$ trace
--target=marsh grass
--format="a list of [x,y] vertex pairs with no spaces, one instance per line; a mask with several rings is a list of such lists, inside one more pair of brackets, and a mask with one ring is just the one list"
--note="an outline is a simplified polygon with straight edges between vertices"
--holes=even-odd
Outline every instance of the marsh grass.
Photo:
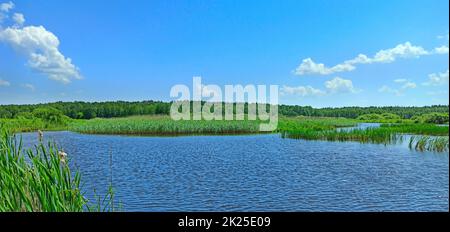
[[43,120],[38,118],[34,118],[30,119],[21,118],[19,119],[0,119],[0,128],[4,128],[7,129],[12,132],[34,132],[38,130],[55,131],[62,130],[66,130],[67,128],[67,124],[65,123],[54,123]]
[[[371,143],[388,145],[389,144],[397,144],[402,143],[405,139],[405,134],[415,130],[397,129],[402,127],[382,127],[378,128],[357,129],[347,130],[324,130],[320,131],[308,129],[287,130],[281,131],[282,137],[287,138],[313,140],[338,141],[342,142],[349,141],[354,141],[362,143]],[[409,148],[420,151],[449,152],[449,136],[441,136],[439,131],[439,136],[418,135],[412,136],[409,142]]]
[[447,136],[440,137],[422,136],[411,136],[409,143],[409,147],[410,149],[414,149],[420,151],[429,151],[444,152],[448,152],[449,150],[449,137]]
[[433,124],[423,124],[407,123],[403,123],[401,124],[383,124],[382,123],[381,128],[392,130],[393,132],[407,134],[423,135],[438,136],[448,136],[449,134],[449,127],[447,126],[440,126]]
[[188,135],[211,134],[238,134],[259,133],[259,127],[260,121],[252,121],[248,120],[238,121],[228,121],[224,120],[212,121],[207,121],[203,120],[197,121],[173,121],[169,116],[157,116],[155,117],[138,117],[107,119],[96,119],[85,121],[77,121],[69,125],[69,130],[80,133],[95,134],[109,134],[132,135]]
[[105,198],[106,200],[90,205],[88,201],[83,195],[80,188],[81,178],[79,172],[73,172],[69,167],[67,158],[62,151],[59,150],[55,144],[49,143],[45,145],[41,143],[37,145],[32,149],[24,150],[22,140],[11,135],[7,130],[0,127],[0,212],[70,212],[93,211],[113,211],[113,194],[111,186],[109,194]]

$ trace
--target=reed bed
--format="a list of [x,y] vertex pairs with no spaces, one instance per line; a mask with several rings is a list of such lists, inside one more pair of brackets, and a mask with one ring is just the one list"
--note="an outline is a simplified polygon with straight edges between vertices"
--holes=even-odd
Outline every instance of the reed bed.
[[59,130],[63,130],[67,129],[67,124],[63,123],[53,123],[37,118],[29,119],[21,118],[19,119],[0,119],[0,128],[6,128],[10,131],[15,132],[34,132],[40,130],[54,131]]
[[[338,141],[342,142],[349,141],[354,141],[364,143],[371,143],[388,145],[389,144],[396,144],[404,142],[405,138],[405,134],[402,133],[409,130],[397,130],[391,127],[382,127],[378,128],[357,129],[336,131],[337,130],[324,130],[320,131],[308,129],[286,130],[281,132],[282,137],[287,138],[313,140]],[[449,138],[447,133],[447,136],[436,136],[418,135],[412,136],[409,142],[409,148],[419,151],[448,152],[449,144]]]
[[69,124],[69,130],[81,133],[94,134],[110,134],[133,135],[167,135],[212,134],[238,134],[259,133],[259,121],[251,121],[247,120],[239,121],[227,121],[223,120],[217,121],[174,121],[169,117],[135,117],[131,118],[103,119],[96,119],[85,121],[79,121]]
[[302,130],[300,131],[309,130],[316,131],[333,130],[337,128],[346,127],[353,127],[357,125],[359,121],[350,119],[342,118],[337,118],[315,117],[305,117],[299,116],[301,117],[284,117],[280,118],[278,128],[279,131],[293,131]]
[[93,211],[112,211],[113,195],[111,187],[110,192],[103,200],[91,205],[80,190],[81,178],[79,172],[73,172],[69,167],[67,154],[57,148],[55,144],[49,143],[45,145],[41,143],[32,149],[24,150],[22,140],[13,136],[6,130],[0,126],[0,212],[70,212]]
[[397,133],[410,134],[421,135],[442,136],[448,136],[449,134],[449,127],[447,126],[440,126],[433,124],[422,124],[408,123],[404,123],[402,124],[382,124],[381,127],[385,129],[389,129]]
[[429,151],[444,152],[448,152],[449,150],[449,137],[447,136],[438,137],[426,136],[412,136],[410,139],[409,143],[409,147],[410,149],[414,149],[420,151]]

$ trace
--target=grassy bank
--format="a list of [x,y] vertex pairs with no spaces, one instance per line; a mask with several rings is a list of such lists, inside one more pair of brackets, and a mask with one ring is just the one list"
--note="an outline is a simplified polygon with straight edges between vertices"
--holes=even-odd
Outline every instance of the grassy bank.
[[106,201],[91,205],[83,195],[80,189],[81,179],[79,172],[73,172],[69,167],[67,154],[59,150],[56,145],[50,144],[46,145],[42,144],[36,145],[34,150],[25,150],[23,149],[21,140],[13,136],[4,128],[0,127],[0,212],[69,212],[92,211],[108,211],[112,209],[112,192],[106,197]]
[[62,123],[57,123],[48,121],[38,118],[29,118],[31,119],[24,118],[20,118],[18,119],[0,119],[0,127],[5,128],[6,128],[10,131],[15,132],[32,132],[40,130],[53,131],[67,130],[68,123],[70,120],[67,121]]

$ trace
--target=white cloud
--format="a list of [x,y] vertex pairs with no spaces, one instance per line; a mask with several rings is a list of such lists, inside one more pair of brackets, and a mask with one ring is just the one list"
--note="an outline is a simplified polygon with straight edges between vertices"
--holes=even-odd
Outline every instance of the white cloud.
[[1,3],[0,6],[0,11],[7,12],[8,12],[12,9],[14,8],[14,3],[10,1],[7,3]]
[[394,82],[397,83],[403,83],[409,81],[406,79],[400,78],[402,79],[395,79]]
[[283,86],[281,89],[281,94],[284,95],[298,95],[302,97],[311,96],[322,96],[326,94],[325,92],[319,89],[316,89],[310,86],[296,86],[298,87]]
[[22,26],[25,22],[25,18],[23,14],[19,13],[15,13],[13,16],[13,19],[17,26]]
[[325,82],[325,90],[317,89],[311,86],[301,86],[293,87],[284,85],[281,89],[281,95],[298,95],[302,97],[313,96],[321,96],[342,93],[357,93],[361,90],[356,89],[353,85],[352,81],[348,80],[338,77],[333,79]]
[[400,88],[404,90],[405,89],[413,89],[417,87],[417,84],[413,82],[408,82],[406,83]]
[[449,47],[445,45],[444,45],[440,47],[436,47],[434,50],[435,53],[438,54],[448,54],[449,52]]
[[23,84],[22,87],[26,88],[32,91],[35,91],[35,86],[31,84],[26,83],[28,84]]
[[297,67],[294,73],[297,75],[305,75],[312,74],[323,75],[327,75],[340,72],[346,72],[355,70],[357,64],[387,63],[393,62],[400,58],[418,58],[425,55],[438,54],[444,54],[448,53],[448,47],[444,46],[436,48],[432,51],[428,51],[421,47],[413,45],[409,42],[407,42],[398,45],[393,48],[378,51],[375,55],[371,58],[364,54],[360,54],[356,57],[350,60],[344,61],[343,63],[336,65],[332,67],[328,67],[321,63],[315,63],[311,58],[307,58],[303,60],[301,64]]
[[6,81],[7,80],[0,79],[0,87],[6,87],[10,86],[10,82]]
[[380,89],[379,87],[378,91],[384,93],[389,93],[393,94],[397,96],[403,96],[408,89],[415,89],[417,86],[417,84],[411,81],[409,81],[406,79],[397,79],[393,81],[396,83],[403,83],[403,85],[398,88],[392,88],[386,85],[383,85]]
[[329,68],[324,65],[324,64],[320,63],[316,63],[310,58],[308,58],[303,60],[301,65],[295,70],[295,74],[300,75],[314,74],[327,75],[338,72],[351,71],[355,69],[354,65],[343,63],[345,64],[339,64],[333,67]]
[[50,79],[62,82],[63,83],[69,83],[74,79],[80,79],[82,78],[77,67],[72,62],[70,58],[66,58],[58,49],[60,42],[58,38],[51,32],[46,30],[43,26],[28,26],[21,28],[13,28],[9,27],[0,31],[0,41],[7,43],[23,54],[28,58],[28,65],[33,69],[40,73],[47,75]]
[[[14,8],[14,5],[11,1],[7,3],[1,3],[0,6],[0,23],[2,23],[5,18],[9,18],[8,17],[7,13],[12,9]],[[0,27],[1,29],[1,24]]]
[[355,89],[351,80],[347,80],[339,77],[337,77],[333,79],[325,82],[325,86],[329,93],[354,93],[358,91]]
[[391,87],[385,85],[381,87],[378,91],[384,93],[391,93],[397,95],[397,96],[401,96],[402,94],[399,90],[391,88]]
[[384,50],[382,50],[376,53],[376,54],[373,59],[372,57],[372,62],[377,62],[388,63],[393,62],[398,58],[415,58],[419,57],[423,55],[427,55],[430,53],[421,47],[412,45],[410,42],[405,42],[407,43],[397,45],[396,47],[390,49]]
[[428,81],[424,83],[422,85],[429,86],[448,85],[449,81],[449,71],[448,68],[445,72],[439,73],[433,73],[428,75]]

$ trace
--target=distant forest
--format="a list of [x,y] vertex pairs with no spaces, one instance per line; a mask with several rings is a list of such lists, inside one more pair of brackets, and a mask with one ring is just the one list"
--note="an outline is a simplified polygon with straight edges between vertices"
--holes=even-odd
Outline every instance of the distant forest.
[[[85,102],[59,102],[42,104],[26,105],[0,105],[0,118],[16,118],[28,114],[34,110],[40,108],[53,108],[59,110],[65,115],[74,119],[91,119],[97,117],[105,118],[122,117],[137,115],[168,115],[170,111],[171,102],[149,101],[134,102],[116,101],[114,102],[95,102],[91,103]],[[318,109],[308,106],[279,105],[279,114],[286,116],[304,116],[327,117],[335,117],[356,118],[359,116],[367,114],[377,114],[390,113],[395,114],[404,119],[408,119],[414,116],[431,113],[449,113],[449,105],[439,105],[419,107],[403,107],[397,106],[375,107],[352,107],[330,108],[322,108]]]

